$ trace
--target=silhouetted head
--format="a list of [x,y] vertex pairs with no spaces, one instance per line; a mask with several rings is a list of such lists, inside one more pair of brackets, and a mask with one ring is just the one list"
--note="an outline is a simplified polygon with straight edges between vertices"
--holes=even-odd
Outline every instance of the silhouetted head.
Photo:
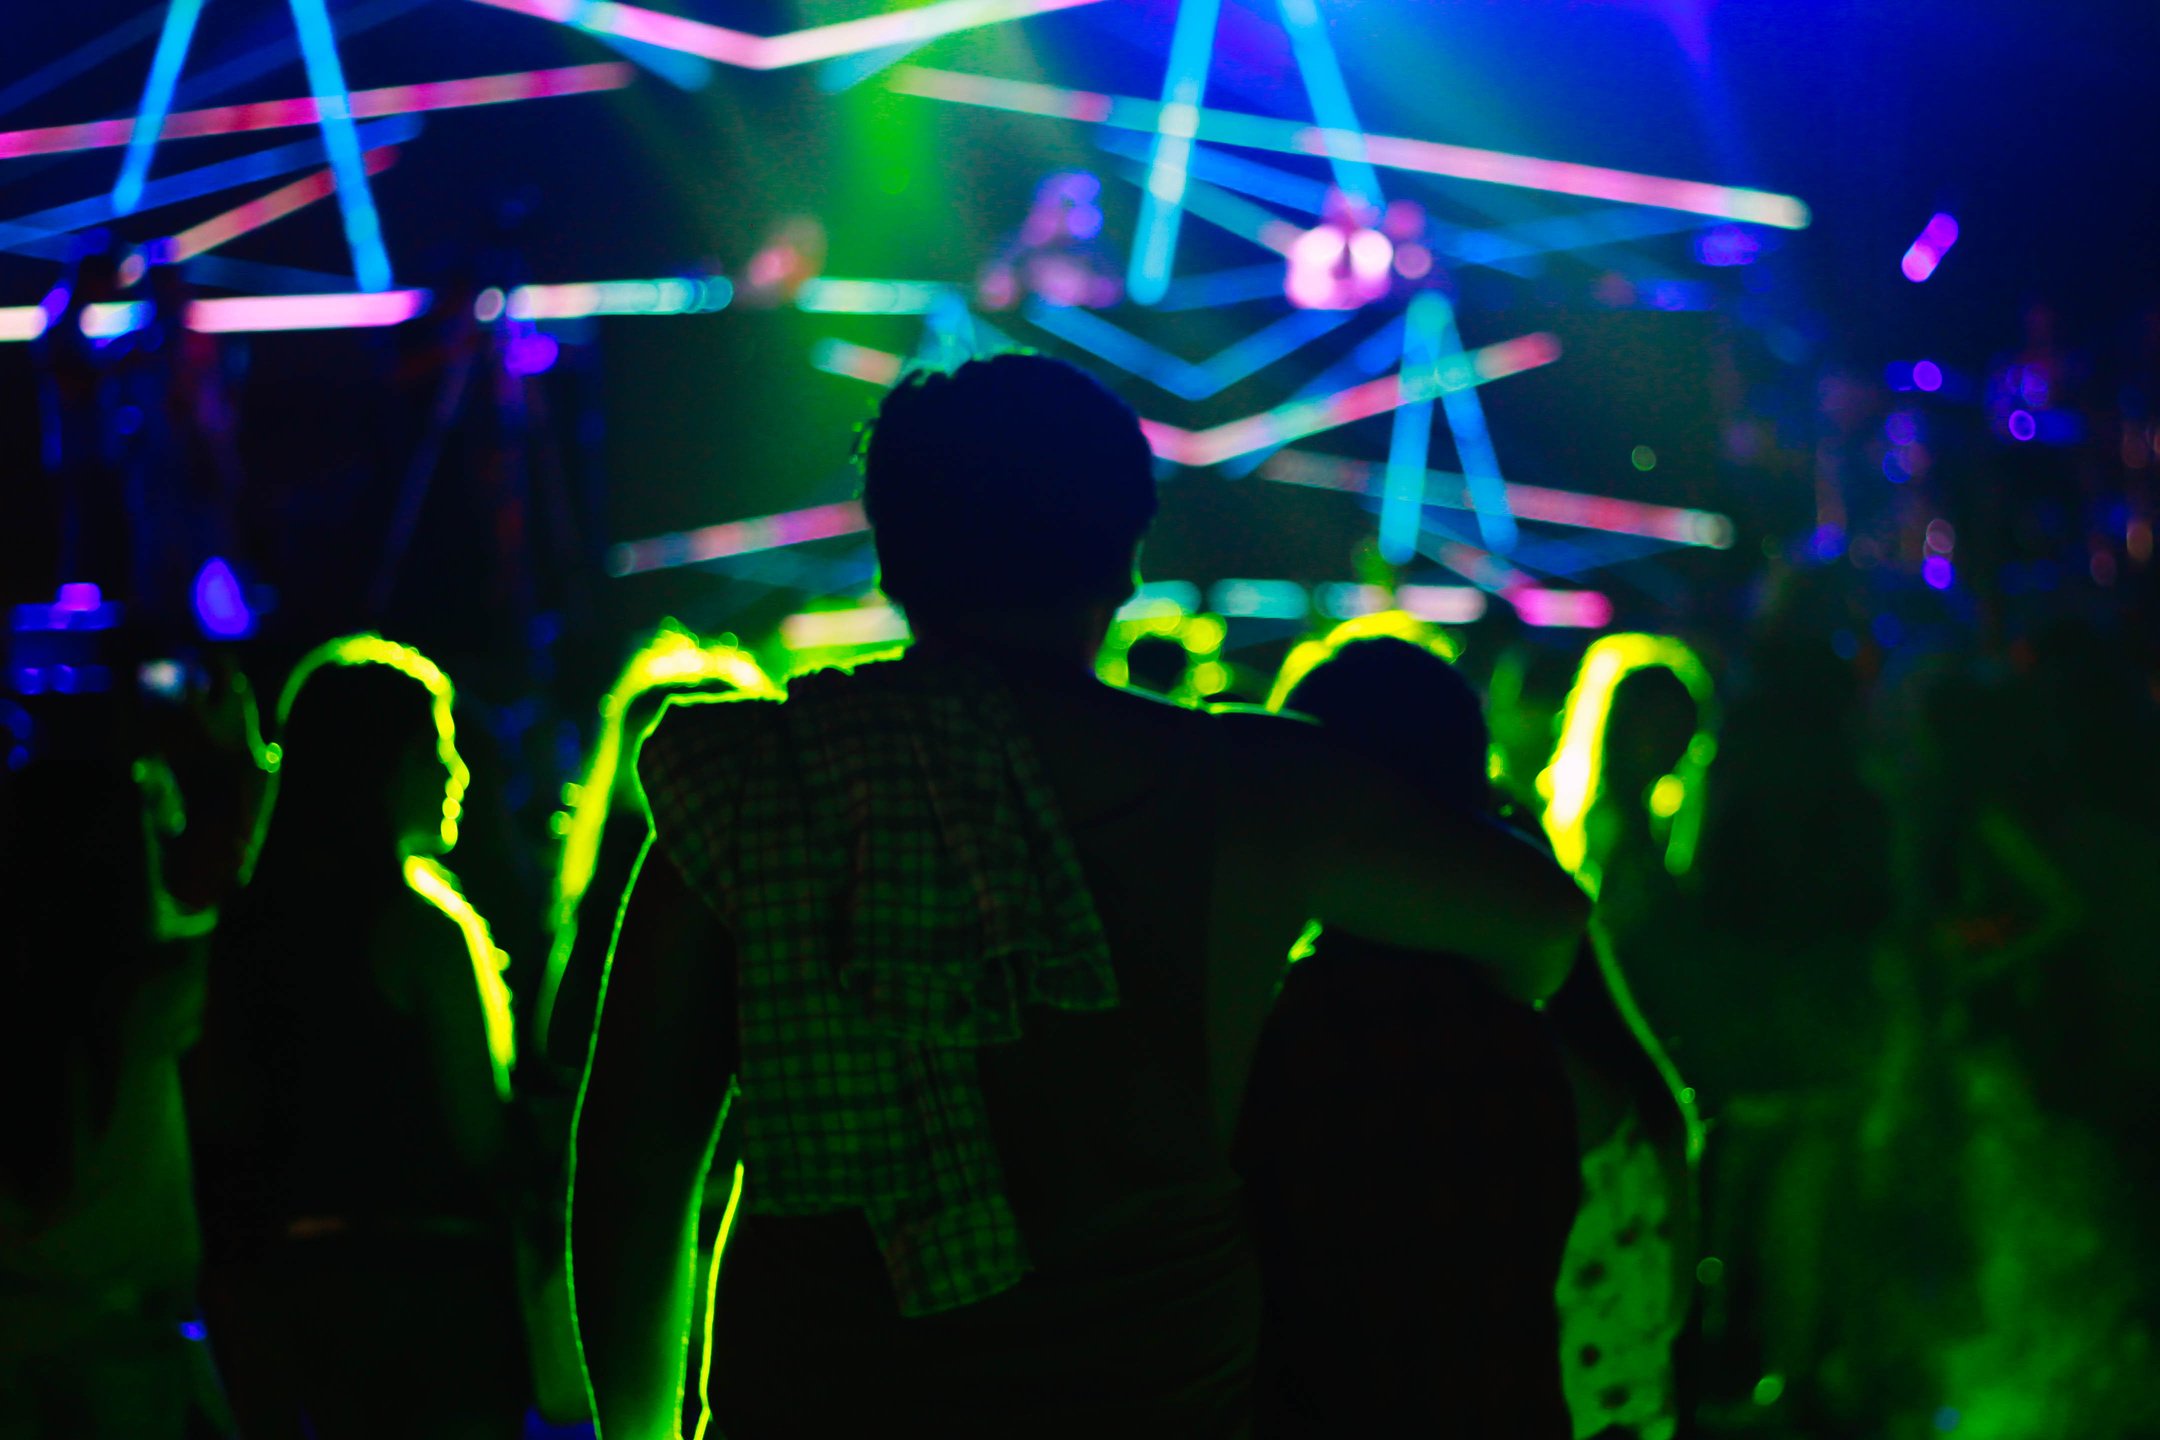
[[1427,647],[1391,635],[1349,641],[1304,676],[1290,692],[1285,707],[1319,719],[1330,737],[1409,777],[1452,806],[1483,810],[1489,803],[1487,727],[1477,693],[1452,664]]
[[1697,701],[1680,677],[1664,666],[1646,666],[1629,672],[1615,687],[1605,730],[1604,785],[1607,792],[1634,796],[1661,777],[1679,769],[1698,730],[1700,719]]
[[1148,634],[1135,638],[1126,652],[1129,685],[1160,695],[1169,695],[1178,690],[1186,678],[1190,657],[1185,645],[1171,636]]
[[1035,354],[1014,353],[966,362],[953,371],[911,374],[886,395],[862,445],[864,504],[875,535],[884,589],[919,632],[1009,629],[995,622],[1018,613],[1036,624],[1069,620],[1100,630],[1131,591],[1138,545],[1157,508],[1151,455],[1134,413],[1094,379],[1070,365]]
[[263,862],[298,859],[294,848],[389,856],[445,852],[454,845],[468,773],[454,745],[451,718],[452,690],[439,668],[418,652],[368,634],[336,640],[310,653],[295,670],[281,697],[276,746],[277,782]]

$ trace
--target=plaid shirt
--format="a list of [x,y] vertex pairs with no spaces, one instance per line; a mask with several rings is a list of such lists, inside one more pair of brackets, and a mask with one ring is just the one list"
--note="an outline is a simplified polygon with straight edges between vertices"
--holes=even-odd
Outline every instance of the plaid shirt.
[[746,1208],[752,1213],[794,1215],[861,1209],[874,1231],[903,1315],[921,1315],[973,1303],[1018,1283],[1031,1264],[1006,1194],[977,1073],[975,1046],[1018,1041],[1024,1004],[1101,1011],[1117,1004],[1117,988],[1100,924],[1054,799],[1008,693],[990,671],[966,662],[905,660],[800,679],[785,703],[750,701],[673,707],[644,745],[638,767],[662,848],[728,925],[737,943]]

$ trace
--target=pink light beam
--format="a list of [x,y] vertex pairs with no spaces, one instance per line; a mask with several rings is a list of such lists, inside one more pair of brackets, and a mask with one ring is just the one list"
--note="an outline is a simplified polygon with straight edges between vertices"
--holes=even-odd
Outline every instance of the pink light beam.
[[1613,607],[1609,597],[1598,591],[1554,589],[1540,584],[1536,579],[1482,548],[1460,542],[1442,539],[1427,541],[1425,551],[1444,567],[1468,579],[1474,586],[1507,600],[1525,623],[1535,627],[1602,628],[1612,622]]
[[[1429,141],[1326,128],[1230,111],[1199,110],[1193,138],[1197,141],[1372,164],[1388,168],[1688,212],[1788,229],[1804,229],[1810,222],[1808,207],[1796,197],[1740,187],[1729,187]],[[1141,99],[903,65],[887,80],[891,90],[911,96],[1162,133],[1166,107]],[[1179,129],[1189,116],[1177,116]]]
[[[1328,395],[1299,401],[1197,432],[1143,416],[1140,425],[1153,452],[1159,457],[1197,469],[1447,393],[1472,387],[1555,362],[1562,355],[1559,340],[1548,333],[1538,332],[1447,357],[1405,385],[1398,375],[1389,375]],[[826,371],[882,385],[894,384],[904,369],[904,359],[892,353],[829,339],[813,350],[813,364]]]
[[[336,183],[333,172],[326,169],[280,187],[164,239],[154,240],[144,247],[145,257],[154,264],[177,264],[201,255],[294,213],[335,193]],[[364,165],[368,175],[380,174],[396,162],[396,147],[382,147],[365,152]]]
[[481,4],[755,71],[787,68],[890,47],[916,45],[947,34],[1090,4],[1098,0],[943,0],[920,7],[771,36],[761,36],[612,0],[475,0]]
[[812,364],[821,371],[888,387],[898,381],[906,361],[899,355],[843,341],[829,339],[821,342],[813,349]]
[[431,296],[427,290],[407,289],[375,292],[227,297],[193,300],[186,311],[186,327],[200,333],[229,333],[384,327],[402,323],[424,312]]
[[1399,375],[1384,376],[1330,395],[1299,401],[1201,431],[1189,431],[1157,421],[1142,420],[1142,428],[1156,454],[1184,465],[1200,468],[1435,397],[1550,364],[1560,358],[1561,346],[1554,336],[1540,332],[1450,356],[1406,383]]
[[1525,623],[1535,627],[1602,629],[1612,623],[1613,606],[1609,597],[1601,592],[1590,590],[1560,590],[1537,586],[1510,589],[1504,596],[1515,608]]
[[[384,327],[403,323],[425,312],[431,297],[427,290],[409,289],[392,291],[226,297],[192,300],[184,311],[185,328],[201,333],[242,333]],[[85,307],[80,323],[84,335],[108,340],[148,324],[152,307],[148,301],[103,302]],[[52,317],[40,306],[0,308],[0,340],[34,340],[43,334]]]
[[725,523],[614,545],[605,558],[610,575],[619,577],[711,561],[866,531],[869,524],[859,502],[847,501]]
[[[1704,548],[1729,548],[1733,540],[1733,524],[1727,516],[1713,512],[1666,506],[1512,482],[1505,483],[1509,509],[1520,519],[1612,533],[1634,535]],[[1286,448],[1263,463],[1257,473],[1275,482],[1361,494],[1381,493],[1385,466]],[[1426,503],[1461,509],[1472,508],[1466,478],[1449,471],[1427,471]]]
[[[621,89],[634,81],[636,68],[624,61],[458,79],[354,91],[349,94],[350,113],[355,120],[446,109],[463,108]],[[167,117],[158,135],[160,141],[314,125],[322,118],[317,98],[303,97],[176,112]],[[123,119],[0,132],[0,159],[128,145],[136,121]]]

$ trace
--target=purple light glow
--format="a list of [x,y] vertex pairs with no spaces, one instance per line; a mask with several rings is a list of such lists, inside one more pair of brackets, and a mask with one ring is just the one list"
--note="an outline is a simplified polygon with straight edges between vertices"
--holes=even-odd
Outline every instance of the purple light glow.
[[198,621],[205,635],[214,639],[239,639],[251,634],[255,625],[255,617],[247,605],[239,580],[227,561],[220,557],[212,557],[203,566],[195,578],[192,598]]
[[1737,225],[1720,225],[1696,237],[1695,252],[1700,263],[1713,267],[1743,266],[1754,263],[1762,250],[1762,242],[1751,232]]
[[1394,259],[1394,245],[1383,232],[1326,223],[1298,235],[1289,247],[1284,292],[1293,305],[1308,309],[1352,309],[1384,297],[1390,287],[1389,272]]
[[505,347],[503,357],[505,370],[512,375],[531,376],[545,373],[555,364],[560,352],[559,343],[551,336],[535,331],[514,336]]
[[1923,283],[1931,277],[1948,251],[1958,239],[1959,228],[1955,218],[1947,213],[1937,212],[1901,258],[1900,267],[1906,278],[1915,283]]
[[1943,372],[1937,363],[1927,360],[1921,360],[1912,365],[1912,382],[1919,390],[1932,393],[1940,390],[1943,382]]
[[1922,573],[1925,583],[1933,589],[1944,590],[1950,588],[1954,578],[1954,566],[1950,559],[1942,555],[1929,555],[1923,562]]
[[2013,439],[2020,442],[2028,442],[2034,439],[2038,431],[2037,423],[2030,412],[2021,409],[2012,411],[2008,418],[2007,424],[2008,432]]
[[12,611],[11,628],[18,632],[112,630],[120,621],[121,605],[105,600],[99,586],[93,582],[67,582],[58,587],[55,600],[48,604],[32,603],[15,605]]

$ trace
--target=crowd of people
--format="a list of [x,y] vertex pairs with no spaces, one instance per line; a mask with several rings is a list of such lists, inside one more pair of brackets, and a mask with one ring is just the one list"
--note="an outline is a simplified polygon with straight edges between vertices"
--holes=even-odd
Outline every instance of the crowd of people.
[[1393,613],[1353,622],[1290,653],[1272,707],[1168,703],[1185,678],[1133,652],[1128,689],[1095,678],[1156,504],[1150,457],[1130,410],[1070,366],[1012,355],[908,379],[886,396],[862,457],[885,591],[912,623],[905,656],[770,684],[732,645],[677,644],[699,658],[613,696],[549,913],[543,983],[512,1006],[501,949],[450,867],[470,799],[448,678],[410,648],[356,635],[310,653],[262,720],[238,671],[218,675],[167,732],[100,708],[63,753],[11,774],[6,834],[15,994],[59,987],[6,1049],[17,1103],[0,1192],[0,1434],[499,1435],[597,1420],[601,1436],[920,1434],[1667,1436],[2150,1434],[2156,1260],[2138,1202],[2156,1179],[2141,1133],[2160,973],[2137,899],[2156,860],[2155,687],[2132,607],[2012,623],[1994,652],[1888,646],[1834,569],[1772,560],[1745,628],[1694,637],[1612,634],[1568,649],[1523,630],[1445,634]]

